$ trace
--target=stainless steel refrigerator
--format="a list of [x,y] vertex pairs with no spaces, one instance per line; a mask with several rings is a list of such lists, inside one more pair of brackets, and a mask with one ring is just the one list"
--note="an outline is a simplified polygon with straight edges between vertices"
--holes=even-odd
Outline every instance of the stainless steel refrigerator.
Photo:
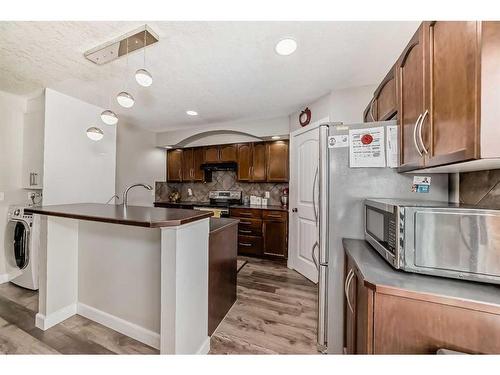
[[342,245],[342,238],[353,238],[364,239],[363,201],[367,198],[393,198],[448,201],[448,174],[432,174],[429,193],[420,193],[412,192],[414,174],[398,173],[396,169],[385,167],[368,168],[364,167],[356,168],[350,167],[350,146],[333,144],[341,138],[336,136],[349,135],[349,130],[363,129],[384,127],[385,133],[384,141],[386,146],[387,138],[387,127],[396,125],[396,121],[387,121],[347,125],[330,123],[319,125],[319,167],[318,180],[319,244],[318,267],[319,271],[318,284],[319,288],[318,311],[318,347],[324,352],[338,354],[343,353],[344,295],[344,251]]

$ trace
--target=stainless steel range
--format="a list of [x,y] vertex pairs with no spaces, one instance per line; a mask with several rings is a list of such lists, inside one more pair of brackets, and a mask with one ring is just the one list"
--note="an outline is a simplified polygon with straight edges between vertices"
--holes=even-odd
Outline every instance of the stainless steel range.
[[214,212],[214,217],[229,217],[229,209],[230,205],[238,204],[242,203],[242,191],[210,191],[209,194],[210,203],[208,205],[204,205],[194,206],[193,209],[197,210],[206,211],[210,211]]

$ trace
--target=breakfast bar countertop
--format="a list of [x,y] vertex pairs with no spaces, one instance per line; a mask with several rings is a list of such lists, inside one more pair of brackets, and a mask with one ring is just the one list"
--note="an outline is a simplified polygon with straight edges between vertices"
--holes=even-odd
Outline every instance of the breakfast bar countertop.
[[72,219],[110,223],[151,228],[170,227],[177,226],[211,217],[213,214],[212,212],[183,209],[173,209],[138,206],[129,206],[105,204],[87,203],[80,203],[78,204],[52,205],[26,208],[24,212],[35,214],[68,218]]

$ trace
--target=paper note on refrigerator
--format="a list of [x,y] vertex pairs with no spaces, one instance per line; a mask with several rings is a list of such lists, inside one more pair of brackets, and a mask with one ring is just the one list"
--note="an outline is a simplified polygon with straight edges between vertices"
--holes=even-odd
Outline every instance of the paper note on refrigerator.
[[398,129],[397,125],[386,126],[387,135],[386,137],[387,167],[393,168],[397,168],[399,165],[398,139]]
[[349,154],[350,166],[351,168],[372,167],[386,167],[385,142],[385,131],[384,127],[371,127],[373,128],[353,129],[349,129],[349,143],[350,141]]

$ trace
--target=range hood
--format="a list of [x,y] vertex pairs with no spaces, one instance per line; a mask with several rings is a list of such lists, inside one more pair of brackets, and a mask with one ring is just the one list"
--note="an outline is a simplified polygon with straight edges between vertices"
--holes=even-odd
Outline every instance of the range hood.
[[207,182],[211,182],[212,180],[212,172],[217,171],[237,171],[237,163],[235,162],[221,162],[217,163],[205,163],[200,166],[201,169],[204,170],[204,181]]
[[206,171],[236,171],[237,169],[237,163],[235,162],[222,162],[218,163],[205,163],[201,165],[201,169],[202,169]]

